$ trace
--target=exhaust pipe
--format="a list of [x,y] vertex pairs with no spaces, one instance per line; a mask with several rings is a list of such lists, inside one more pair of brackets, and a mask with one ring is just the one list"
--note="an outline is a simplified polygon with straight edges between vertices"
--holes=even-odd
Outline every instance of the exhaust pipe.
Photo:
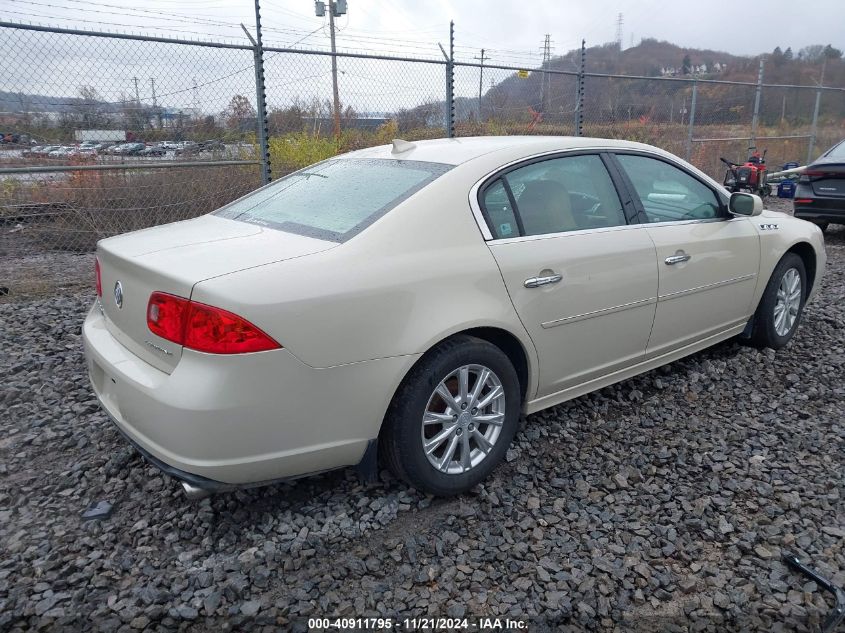
[[213,494],[210,490],[192,485],[186,482],[182,481],[181,484],[187,498],[192,501],[199,501]]

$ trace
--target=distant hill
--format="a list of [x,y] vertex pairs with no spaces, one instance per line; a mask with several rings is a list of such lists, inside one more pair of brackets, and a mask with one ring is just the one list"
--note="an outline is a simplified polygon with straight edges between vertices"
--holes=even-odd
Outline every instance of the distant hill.
[[[620,51],[615,43],[591,47],[586,50],[586,69],[588,73],[649,77],[671,77],[711,79],[756,83],[760,57],[745,57],[714,50],[686,48],[668,42],[646,39],[636,46]],[[688,111],[692,89],[690,82],[598,78],[587,76],[585,91],[585,116],[593,122],[617,122],[627,120],[682,122]],[[513,72],[482,95],[481,118],[507,119],[527,121],[540,112],[545,123],[571,124],[574,118],[577,90],[575,77],[531,72],[526,79]],[[819,81],[823,62],[825,66],[824,83],[828,86],[845,86],[845,65],[838,50],[832,48],[826,56],[824,46],[814,46],[795,54],[777,49],[767,56],[764,77],[765,84],[790,84],[812,86]],[[699,124],[714,123],[724,124],[749,123],[753,107],[753,87],[711,84],[700,84],[698,92]],[[812,115],[816,91],[776,89],[764,89],[761,107],[761,120],[765,125],[779,122],[806,123]],[[823,98],[820,113],[823,118],[838,119],[845,117],[845,99],[840,93],[830,93]],[[548,62],[549,70],[578,71],[580,51],[573,50]],[[479,110],[476,99],[476,107],[465,110],[467,119]]]

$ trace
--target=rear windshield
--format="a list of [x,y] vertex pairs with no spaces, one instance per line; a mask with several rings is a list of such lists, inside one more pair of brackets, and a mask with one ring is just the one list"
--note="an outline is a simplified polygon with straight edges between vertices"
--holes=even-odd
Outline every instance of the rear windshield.
[[385,159],[330,159],[289,175],[242,198],[219,210],[214,214],[223,217],[248,222],[320,239],[342,242],[352,237],[407,198],[450,169],[451,165],[426,162]]
[[829,150],[824,156],[828,158],[841,159],[845,159],[845,140]]

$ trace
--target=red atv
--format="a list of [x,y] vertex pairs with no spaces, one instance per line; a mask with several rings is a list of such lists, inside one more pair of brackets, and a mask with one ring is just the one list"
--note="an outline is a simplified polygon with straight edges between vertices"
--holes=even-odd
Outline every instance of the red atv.
[[739,164],[720,157],[720,160],[728,166],[728,170],[725,175],[724,185],[730,192],[746,191],[764,197],[770,195],[772,190],[767,181],[767,169],[765,160],[766,149],[761,156],[755,147],[753,152],[745,164]]

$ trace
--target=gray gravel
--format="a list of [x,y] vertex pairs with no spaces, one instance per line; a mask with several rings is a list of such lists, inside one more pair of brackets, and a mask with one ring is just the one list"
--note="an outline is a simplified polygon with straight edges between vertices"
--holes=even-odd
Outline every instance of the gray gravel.
[[[80,345],[80,323],[92,297],[76,295],[0,305],[0,548],[0,630],[263,630],[301,630],[307,616],[509,615],[532,620],[533,630],[754,631],[809,631],[832,606],[814,584],[790,573],[778,559],[784,549],[793,550],[845,586],[845,516],[843,396],[845,392],[845,232],[840,227],[827,235],[829,262],[823,293],[807,310],[796,339],[782,352],[760,352],[728,343],[528,418],[505,462],[485,485],[458,499],[432,501],[383,474],[379,483],[362,487],[349,470],[284,485],[214,497],[195,504],[186,501],[174,482],[143,462],[101,413],[88,387]],[[108,520],[82,522],[81,512],[98,499],[115,504]]]

